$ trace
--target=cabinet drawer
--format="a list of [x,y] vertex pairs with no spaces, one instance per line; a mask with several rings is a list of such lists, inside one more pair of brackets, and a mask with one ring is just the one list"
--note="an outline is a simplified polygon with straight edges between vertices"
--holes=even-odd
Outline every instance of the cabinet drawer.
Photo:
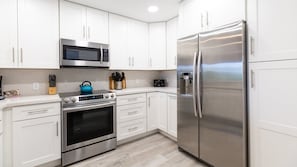
[[130,137],[140,134],[141,134],[146,132],[146,119],[144,118],[142,119],[138,119],[131,121],[130,121],[123,123],[119,123],[118,126],[118,131],[117,129],[118,135],[118,140],[121,140]]
[[118,122],[122,122],[131,120],[141,118],[145,118],[146,116],[146,103],[137,103],[135,104],[120,106],[117,107],[117,120]]
[[124,105],[136,103],[146,102],[146,94],[135,94],[131,95],[119,96],[117,98],[117,105]]
[[25,106],[19,107],[15,107],[12,109],[13,115],[13,121],[18,121],[22,120],[38,118],[43,117],[55,115],[60,115],[60,103],[51,103],[49,104],[44,104]]

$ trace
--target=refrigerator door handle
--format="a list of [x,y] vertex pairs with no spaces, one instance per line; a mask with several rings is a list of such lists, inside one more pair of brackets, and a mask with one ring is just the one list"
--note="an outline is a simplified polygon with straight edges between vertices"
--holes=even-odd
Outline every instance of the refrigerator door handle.
[[200,75],[201,63],[202,53],[203,52],[199,51],[198,59],[197,68],[197,101],[199,117],[202,118],[202,110],[201,103],[200,88]]
[[196,67],[197,63],[196,65],[197,61],[197,52],[194,53],[193,69],[193,84],[192,82],[193,88],[192,87],[193,91],[193,94],[192,92],[193,96],[193,102],[194,114],[196,118],[197,116],[197,106],[196,102],[197,104],[196,93],[196,74],[197,70],[196,70],[197,68]]

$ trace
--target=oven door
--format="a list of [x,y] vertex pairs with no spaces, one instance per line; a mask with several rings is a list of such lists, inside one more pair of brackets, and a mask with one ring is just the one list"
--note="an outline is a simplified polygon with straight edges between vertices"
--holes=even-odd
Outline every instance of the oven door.
[[94,104],[86,106],[79,106],[63,108],[63,114],[62,119],[63,123],[62,148],[63,152],[64,152],[105,140],[116,137],[116,109],[115,102],[104,102],[106,103]]

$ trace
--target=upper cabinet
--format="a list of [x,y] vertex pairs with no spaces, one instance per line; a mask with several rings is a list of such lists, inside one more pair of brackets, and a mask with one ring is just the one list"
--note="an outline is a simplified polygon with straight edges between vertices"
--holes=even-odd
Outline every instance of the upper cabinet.
[[176,69],[177,59],[177,27],[178,19],[176,18],[173,19],[168,21],[166,25],[167,32],[166,36],[167,40],[166,45],[167,65],[167,69],[170,70]]
[[227,0],[223,1],[217,0],[185,0],[180,3],[179,12],[179,28],[178,37],[180,38],[204,31],[210,30],[217,27],[234,22],[240,20],[245,20],[245,0]]
[[160,70],[166,69],[166,23],[164,22],[160,22],[162,23],[153,23],[149,24],[149,65],[151,69]]
[[84,40],[92,42],[103,43],[108,44],[108,13],[96,9],[90,8],[80,5],[68,2],[62,0],[60,7],[60,33],[61,38],[71,39],[76,40]]
[[0,56],[1,60],[0,64],[0,68],[12,68],[16,67],[21,68],[44,68],[48,69],[55,68],[59,68],[59,7],[58,0],[42,0],[44,1],[36,0],[14,0],[10,1],[0,1],[0,13],[3,20],[7,20],[0,30],[1,37],[0,42],[1,45],[0,50]]
[[297,59],[297,27],[296,20],[292,18],[292,17],[297,15],[297,11],[295,9],[297,5],[297,0],[268,1],[270,0],[247,0],[248,8],[247,14],[248,24],[248,29],[249,37],[248,35],[249,47],[249,62],[269,61],[280,60]]
[[142,70],[147,69],[148,65],[148,24],[146,23],[134,20],[124,17],[118,15],[110,14],[109,17],[109,25],[110,29],[109,33],[110,41],[110,46],[111,64],[110,69],[119,69],[138,70]]
[[5,19],[5,23],[1,24],[0,35],[1,36],[0,41],[0,68],[10,68],[17,67],[18,63],[17,50],[18,52],[17,39],[17,0],[4,0],[0,1],[0,19],[4,21]]

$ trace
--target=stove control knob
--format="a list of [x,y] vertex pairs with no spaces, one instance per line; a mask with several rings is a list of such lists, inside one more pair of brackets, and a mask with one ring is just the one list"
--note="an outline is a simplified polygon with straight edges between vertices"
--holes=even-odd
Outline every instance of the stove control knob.
[[62,100],[66,103],[69,103],[70,101],[70,99],[69,98],[65,98]]
[[114,94],[111,94],[110,97],[113,98],[114,98]]
[[109,95],[105,95],[104,98],[107,99],[109,98]]
[[71,100],[74,104],[76,102],[76,98],[72,97]]

